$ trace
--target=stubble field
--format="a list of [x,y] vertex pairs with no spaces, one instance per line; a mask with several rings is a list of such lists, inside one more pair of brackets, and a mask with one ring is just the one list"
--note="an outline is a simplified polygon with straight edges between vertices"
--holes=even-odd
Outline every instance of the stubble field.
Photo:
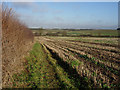
[[119,77],[120,71],[120,60],[119,55],[120,51],[119,49],[118,38],[105,38],[85,37],[65,37],[45,36],[36,36],[35,38],[35,42],[36,42],[31,52],[29,57],[26,57],[25,63],[25,71],[19,74],[15,74],[13,78],[15,83],[14,83],[13,87],[18,87],[47,88],[82,88],[80,87],[87,88],[97,88],[95,87],[104,88],[111,88],[120,87],[120,75]]
[[[119,84],[120,75],[119,77],[120,63],[119,53],[120,53],[118,42],[118,38],[90,38],[86,37],[81,38],[77,37],[36,37],[36,41],[42,44],[49,50],[53,57],[54,58],[59,61],[59,57],[62,61],[60,61],[66,63],[69,65],[74,69],[76,70],[78,75],[85,78],[86,78],[87,83],[89,81],[90,83],[88,84],[93,84],[93,86],[98,87],[112,87],[117,86],[118,82]],[[66,67],[64,63],[62,67]],[[73,72],[71,71],[70,71],[71,73]]]

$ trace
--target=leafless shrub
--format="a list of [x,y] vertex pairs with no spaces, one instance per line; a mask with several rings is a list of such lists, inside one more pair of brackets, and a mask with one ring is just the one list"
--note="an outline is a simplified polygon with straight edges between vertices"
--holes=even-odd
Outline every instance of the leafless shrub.
[[1,10],[0,15],[2,15],[2,67],[3,71],[2,76],[3,76],[2,78],[3,82],[2,80],[3,87],[10,87],[12,86],[12,82],[11,79],[13,74],[20,71],[22,64],[20,64],[24,61],[22,61],[23,57],[26,53],[27,52],[30,50],[31,46],[32,46],[31,41],[33,41],[33,35],[31,31],[26,27],[28,26],[26,26],[20,22],[16,15],[14,10],[13,9],[8,7],[5,3],[2,3],[2,12]]

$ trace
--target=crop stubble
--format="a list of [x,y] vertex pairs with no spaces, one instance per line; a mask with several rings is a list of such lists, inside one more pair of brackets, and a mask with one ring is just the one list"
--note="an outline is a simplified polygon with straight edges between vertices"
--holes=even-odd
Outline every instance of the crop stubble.
[[113,83],[115,86],[120,80],[119,72],[120,70],[119,64],[120,65],[119,51],[119,47],[115,46],[107,46],[107,44],[102,44],[104,45],[97,43],[98,44],[93,43],[79,42],[71,41],[66,39],[64,40],[60,38],[46,37],[36,37],[36,41],[40,41],[39,42],[44,44],[45,46],[55,52],[62,58],[64,62],[66,62],[71,65],[73,63],[71,62],[77,61],[78,65],[73,65],[73,68],[75,68],[80,76],[85,77],[92,80],[94,82],[94,86],[95,85],[102,87],[105,85],[112,87]]

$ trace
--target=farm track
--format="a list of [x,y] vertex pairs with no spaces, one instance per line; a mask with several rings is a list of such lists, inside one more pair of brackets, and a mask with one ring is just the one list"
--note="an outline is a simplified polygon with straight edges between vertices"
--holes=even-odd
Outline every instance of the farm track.
[[[79,67],[72,67],[76,69],[80,76],[86,76],[92,79],[96,84],[101,86],[100,82],[102,81],[108,85],[115,84],[118,82],[119,82],[119,74],[120,66],[119,68],[120,63],[119,58],[119,54],[115,52],[112,52],[109,49],[111,48],[107,48],[108,50],[108,51],[105,50],[97,47],[97,48],[92,47],[83,46],[80,42],[76,44],[76,42],[74,43],[69,41],[63,40],[58,40],[44,37],[40,37],[40,39],[38,38],[36,38],[36,42],[37,41],[44,44],[47,48],[50,48],[51,50],[56,52],[63,60],[69,64],[72,62],[66,61],[70,59],[73,61],[77,60],[81,60],[79,62],[80,64],[81,62],[85,65],[81,66],[79,64]],[[98,76],[95,77],[94,75],[92,76],[93,72],[94,73]],[[116,50],[117,52],[116,48],[113,47],[112,49]],[[94,57],[94,59],[90,59],[93,57]],[[89,72],[89,76],[88,74],[85,74]],[[88,55],[86,58],[85,55]],[[107,58],[112,57],[109,59]],[[110,54],[112,53],[112,55]],[[82,71],[81,69],[82,67]],[[105,57],[102,57],[103,56]]]
[[[71,83],[70,86],[69,85],[68,83],[66,83],[66,85],[68,84],[68,86],[73,88],[81,88],[81,87],[91,87],[91,86],[89,86],[88,82],[85,81],[84,78],[81,77],[78,75],[78,72],[76,71],[76,69],[72,68],[68,63],[64,62],[59,56],[57,56],[57,54],[52,51],[52,49],[48,48],[46,45],[43,45],[44,48],[45,50],[45,52],[44,53],[48,54],[48,52],[50,52],[52,54],[52,58],[54,58],[56,60],[56,63],[58,63],[59,66],[59,69],[62,69],[64,71],[64,73],[67,73],[68,77],[65,77],[70,79],[70,81],[66,80],[66,82],[68,82]],[[48,80],[59,81],[58,85],[59,87],[67,87],[64,85],[64,83],[61,82],[65,82],[65,80],[61,80],[60,77],[63,77],[64,75],[61,76],[58,76],[61,75],[61,73],[59,73],[60,71],[58,71],[56,69],[58,66],[54,64],[54,62],[53,62],[49,59],[49,57],[48,57],[48,61],[50,65],[52,65],[52,67],[49,67],[54,69],[54,71],[53,70],[51,70],[51,73],[56,73],[56,75],[53,75],[51,74],[52,77],[57,77],[56,80],[54,78],[52,79],[50,78],[47,80],[47,78],[46,79],[47,82]],[[52,84],[56,85],[56,83],[55,84],[53,83]],[[47,77],[46,75],[45,77]],[[45,61],[44,62],[46,63]],[[47,51],[49,51],[47,52]],[[46,72],[48,71],[48,70]],[[47,60],[47,59],[46,60]],[[46,65],[45,65],[46,66]],[[48,83],[49,84],[49,83]],[[54,86],[53,87],[54,87]]]
[[79,75],[76,69],[71,66],[70,64],[63,60],[63,58],[59,57],[59,56],[55,51],[54,53],[53,48],[47,45],[45,45],[48,50],[49,50],[52,55],[53,58],[56,59],[58,63],[61,67],[62,68],[63,68],[66,73],[67,71],[67,75],[68,74],[70,79],[73,79],[74,85],[74,86],[78,88],[85,87],[91,87],[90,83],[91,85],[91,81],[89,84],[88,82],[84,80],[84,78]]
[[[44,61],[41,62],[44,69],[39,70],[40,70],[43,76],[43,77],[42,76],[40,81],[41,81],[41,85],[40,88],[54,88],[55,86],[57,88],[60,86],[60,83],[59,82],[60,82],[57,76],[57,74],[55,70],[54,67],[46,55],[46,59],[44,59]],[[48,53],[43,49],[43,51],[44,53]],[[42,47],[43,48],[43,47]],[[45,78],[45,79],[44,79]]]

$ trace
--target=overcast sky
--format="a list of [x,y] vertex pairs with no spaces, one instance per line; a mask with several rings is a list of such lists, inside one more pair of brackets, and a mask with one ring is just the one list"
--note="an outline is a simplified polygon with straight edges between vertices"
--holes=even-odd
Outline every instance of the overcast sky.
[[19,16],[18,18],[23,22],[29,27],[35,27],[52,28],[84,28],[101,29],[116,29],[118,26],[118,3],[116,2],[14,2],[15,3],[11,2],[8,3],[9,7],[15,8],[14,9]]

